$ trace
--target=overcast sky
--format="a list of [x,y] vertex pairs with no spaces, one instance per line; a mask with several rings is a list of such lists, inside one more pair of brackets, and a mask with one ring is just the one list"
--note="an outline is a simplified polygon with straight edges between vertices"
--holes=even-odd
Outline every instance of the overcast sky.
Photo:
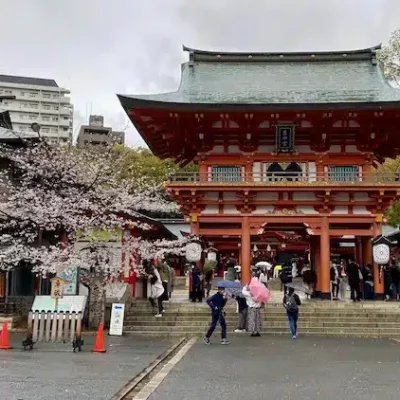
[[181,45],[214,50],[287,51],[306,50],[340,50],[369,47],[387,39],[391,31],[400,26],[400,0],[112,0],[0,0],[1,9],[0,60],[0,73],[48,78],[54,78],[60,86],[70,89],[75,111],[75,129],[86,121],[91,108],[93,114],[104,114],[106,124],[117,130],[126,129],[128,145],[139,145],[143,143],[124,114],[115,94],[137,94],[172,91],[178,87],[180,76],[180,63],[185,60]]

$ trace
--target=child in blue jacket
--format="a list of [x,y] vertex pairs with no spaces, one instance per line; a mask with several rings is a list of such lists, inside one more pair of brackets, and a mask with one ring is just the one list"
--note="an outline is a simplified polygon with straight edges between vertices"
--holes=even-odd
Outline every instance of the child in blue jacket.
[[225,317],[225,314],[223,310],[227,301],[224,288],[218,288],[218,292],[208,299],[207,300],[207,304],[211,307],[212,316],[211,325],[204,338],[204,343],[208,345],[211,343],[210,338],[214,331],[219,321],[222,330],[221,339],[221,345],[228,345],[229,343],[226,338],[227,333],[227,329]]

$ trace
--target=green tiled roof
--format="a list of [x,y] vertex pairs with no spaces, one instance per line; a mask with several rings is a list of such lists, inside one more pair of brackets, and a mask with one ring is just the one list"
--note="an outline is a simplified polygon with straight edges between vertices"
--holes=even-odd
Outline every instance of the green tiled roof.
[[190,54],[190,61],[183,64],[181,85],[176,92],[162,94],[135,96],[120,96],[121,103],[128,107],[150,102],[161,103],[217,105],[222,104],[289,105],[293,104],[322,105],[329,103],[345,104],[362,103],[400,103],[400,90],[394,88],[387,82],[375,57],[378,46],[370,49],[345,52],[289,53],[221,53],[201,51],[185,48]]

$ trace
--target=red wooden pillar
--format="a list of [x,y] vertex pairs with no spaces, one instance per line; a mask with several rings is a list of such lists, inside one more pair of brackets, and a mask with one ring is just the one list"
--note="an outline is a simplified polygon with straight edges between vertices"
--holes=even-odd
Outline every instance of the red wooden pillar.
[[364,264],[371,264],[372,266],[372,253],[371,238],[366,237],[362,240],[363,260]]
[[314,266],[313,268],[316,274],[317,278],[315,290],[318,294],[322,290],[320,289],[321,285],[321,281],[320,266],[321,265],[320,258],[321,258],[320,253],[320,237],[317,236],[312,239],[314,239],[313,243],[314,251],[314,261],[313,259]]
[[[374,289],[374,298],[377,300],[383,300],[384,298],[384,280],[380,273],[380,268],[378,264],[374,263],[373,266]],[[382,234],[382,227],[380,222],[374,222],[373,226],[373,230],[374,238],[377,236]],[[372,239],[370,242],[370,248],[371,256],[372,256]]]
[[355,258],[356,256],[356,261],[361,267],[365,262],[363,259],[363,253],[362,242],[361,237],[356,237],[356,244],[355,242],[356,247],[356,251]]
[[192,214],[191,217],[191,228],[190,226],[191,231],[191,235],[197,235],[198,237],[199,231],[199,224],[197,216],[197,214]]
[[248,284],[250,280],[251,276],[250,268],[251,266],[251,255],[250,236],[249,217],[244,216],[242,220],[242,224],[241,247],[241,271],[242,281],[244,284]]
[[329,222],[328,217],[323,217],[321,226],[320,247],[320,272],[319,270],[320,278],[319,282],[320,284],[320,295],[322,299],[331,299],[330,280],[330,243],[329,226]]

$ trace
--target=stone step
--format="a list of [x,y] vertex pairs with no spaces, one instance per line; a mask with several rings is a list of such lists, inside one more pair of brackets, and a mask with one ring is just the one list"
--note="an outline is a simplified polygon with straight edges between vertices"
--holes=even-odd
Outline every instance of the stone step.
[[[400,319],[400,313],[382,313],[378,312],[358,313],[348,313],[340,312],[342,313],[322,312],[309,312],[301,311],[300,315],[305,318],[309,317],[322,318],[360,318],[381,318]],[[165,316],[171,316],[175,318],[210,318],[210,311],[198,312],[176,312],[166,309]],[[149,311],[131,312],[126,314],[126,319],[140,317],[142,318],[153,314],[153,310],[147,310]],[[263,310],[262,315],[266,318],[273,318],[287,315],[283,309],[278,312],[272,312],[269,310]],[[228,311],[226,316],[237,317],[237,313]]]
[[[387,302],[379,301],[369,302],[365,301],[357,303],[342,301],[319,301],[311,301],[303,302],[301,308],[310,308],[335,309],[339,308],[359,310],[360,309],[378,309],[387,310],[392,309],[400,311],[400,302]],[[165,303],[167,306],[175,308],[189,308],[187,309],[207,308],[208,306],[206,302],[200,303],[193,303],[186,301],[171,301]],[[134,300],[127,304],[131,307],[137,308],[142,307],[150,307],[149,301],[145,300]],[[266,308],[281,308],[282,304],[280,301],[275,303],[268,303]],[[226,308],[235,308],[236,304],[232,301],[227,304]]]
[[[337,327],[350,327],[348,326],[358,327],[364,329],[368,329],[372,327],[389,328],[400,328],[400,323],[396,322],[392,322],[352,321],[320,321],[316,320],[312,321],[303,320],[299,320],[299,326],[311,326],[309,327],[317,326],[330,327],[328,326]],[[208,326],[211,320],[187,321],[179,321],[179,322],[157,318],[147,320],[140,321],[126,321],[124,325],[126,327],[157,326],[169,327],[172,326],[176,327],[193,326]],[[287,319],[281,319],[283,320],[263,321],[263,326],[277,326],[287,324]],[[236,326],[238,321],[236,320],[227,321],[227,326]]]
[[[354,325],[349,325],[347,326],[335,324],[309,324],[299,323],[299,329],[304,330],[311,331],[323,329],[335,331],[357,330],[362,331],[366,330],[371,331],[389,331],[393,333],[400,333],[400,325],[390,326],[377,326],[373,324],[360,326]],[[197,332],[202,331],[209,326],[209,324],[197,325],[181,325],[177,326],[159,325],[149,325],[126,325],[125,329],[129,331],[178,331]],[[267,324],[263,324],[263,330],[278,329],[288,329],[288,323],[280,322],[279,323]],[[234,324],[231,328],[232,331],[235,326]]]
[[[353,323],[361,324],[376,323],[391,323],[400,325],[400,319],[380,318],[338,318],[330,317],[322,319],[317,317],[307,317],[301,316],[300,321],[311,323]],[[126,325],[133,324],[144,324],[148,321],[163,321],[170,324],[188,324],[207,323],[210,321],[210,317],[196,318],[186,318],[170,316],[165,314],[162,319],[155,319],[153,315],[149,315],[142,317],[130,317],[125,319],[124,321]],[[266,323],[278,321],[287,321],[287,316],[285,315],[270,318],[266,317],[262,319]],[[237,316],[227,316],[226,321],[231,324],[233,323],[237,323],[238,319]]]
[[[349,330],[314,329],[316,330],[299,331],[299,336],[324,336],[328,336],[370,338],[400,338],[400,331],[395,333],[384,330],[379,330],[361,331],[357,329]],[[204,335],[204,331],[198,332],[191,332],[182,330],[180,331],[169,331],[162,332],[154,330],[136,331],[124,330],[124,334],[143,337],[171,337],[196,336],[200,338]],[[263,335],[275,335],[279,336],[284,335],[289,335],[289,331],[288,327],[280,328],[263,329],[261,333]],[[229,333],[229,337],[236,336],[234,337],[247,336],[249,333],[236,335]],[[214,342],[218,342],[219,332],[216,329]]]

